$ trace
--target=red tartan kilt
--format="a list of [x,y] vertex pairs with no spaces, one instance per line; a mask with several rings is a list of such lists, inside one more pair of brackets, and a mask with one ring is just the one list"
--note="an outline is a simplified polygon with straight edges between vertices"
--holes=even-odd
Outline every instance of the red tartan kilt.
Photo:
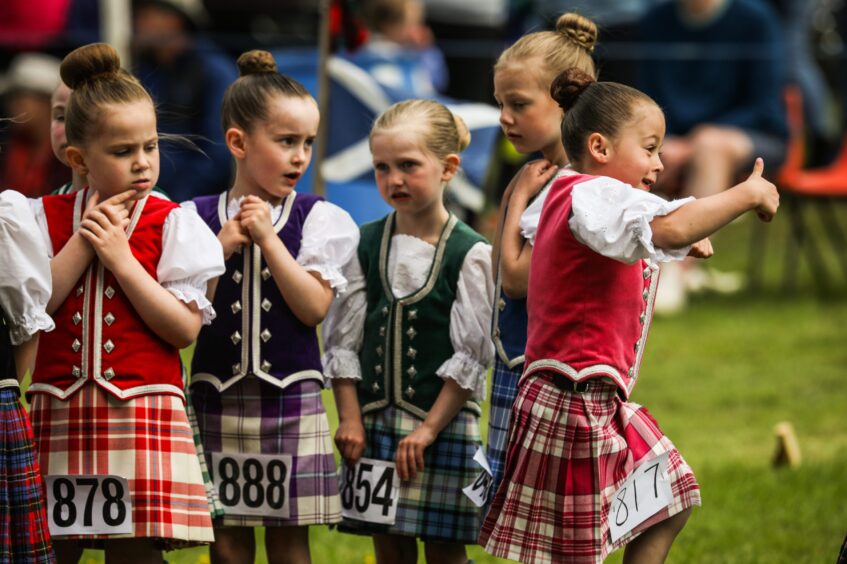
[[[510,435],[504,477],[482,527],[480,542],[493,555],[523,562],[601,562],[608,554],[627,543],[649,526],[700,503],[699,487],[690,468],[644,407],[620,399],[615,385],[610,382],[593,383],[587,393],[562,392],[552,384],[552,373],[538,373],[522,382],[512,413],[513,427]],[[673,498],[671,505],[614,543],[610,539],[607,517],[614,493],[639,465],[665,452],[669,453],[669,473]]]
[[[134,534],[125,536],[153,538],[161,548],[175,548],[214,541],[207,495],[183,401],[174,395],[154,394],[121,401],[96,385],[90,382],[65,401],[45,394],[34,394],[30,413],[42,475],[82,475],[105,474],[118,475],[128,479],[132,504]],[[56,537],[61,539],[74,538],[98,539],[121,537],[115,536],[92,535],[83,537]]]

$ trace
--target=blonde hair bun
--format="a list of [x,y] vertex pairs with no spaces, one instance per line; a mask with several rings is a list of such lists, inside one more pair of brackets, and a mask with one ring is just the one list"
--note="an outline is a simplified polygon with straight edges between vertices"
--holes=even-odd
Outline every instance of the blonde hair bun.
[[565,36],[571,42],[581,47],[590,53],[593,52],[598,39],[598,30],[596,24],[587,18],[578,14],[571,12],[561,14],[556,23],[556,31]]
[[60,74],[62,81],[70,88],[76,91],[83,83],[100,78],[104,78],[116,76],[121,72],[120,58],[114,47],[105,43],[94,43],[78,48],[67,55],[60,66]]
[[458,137],[458,152],[462,152],[469,146],[471,139],[471,134],[463,118],[455,112],[452,112],[453,117]]
[[237,61],[237,65],[239,73],[242,77],[254,74],[271,73],[278,73],[278,68],[273,56],[270,52],[262,50],[252,50],[242,54]]

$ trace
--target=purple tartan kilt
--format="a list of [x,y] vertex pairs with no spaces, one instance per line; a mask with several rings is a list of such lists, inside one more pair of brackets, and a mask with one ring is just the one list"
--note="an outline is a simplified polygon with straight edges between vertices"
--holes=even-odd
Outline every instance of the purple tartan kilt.
[[17,387],[2,387],[0,391],[0,468],[0,562],[53,563],[55,559],[48,530],[43,482],[39,469],[32,431],[26,412],[20,403]]
[[214,521],[216,526],[299,526],[338,523],[341,519],[337,469],[333,453],[328,421],[322,401],[320,383],[315,380],[296,382],[282,389],[253,376],[248,376],[221,393],[204,381],[191,386],[190,395],[196,415],[207,462],[213,473],[211,453],[260,454],[285,454],[294,457],[289,489],[291,515],[289,519],[227,515]]

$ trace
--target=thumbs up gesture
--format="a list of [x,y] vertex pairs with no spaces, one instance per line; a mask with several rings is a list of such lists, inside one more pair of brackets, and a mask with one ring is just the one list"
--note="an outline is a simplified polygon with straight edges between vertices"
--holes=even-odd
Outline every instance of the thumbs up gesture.
[[754,208],[759,218],[765,222],[770,222],[776,213],[779,206],[779,194],[774,184],[762,177],[764,166],[762,158],[757,158],[754,165],[752,173],[743,184],[747,189],[751,191],[754,198],[755,206]]

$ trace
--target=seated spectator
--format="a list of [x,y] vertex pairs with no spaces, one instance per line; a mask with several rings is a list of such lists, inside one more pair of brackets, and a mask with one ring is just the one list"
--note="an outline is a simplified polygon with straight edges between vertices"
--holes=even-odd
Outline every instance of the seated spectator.
[[363,5],[363,12],[370,36],[368,41],[362,48],[347,56],[352,62],[366,69],[382,86],[395,95],[395,99],[432,97],[446,89],[448,80],[447,69],[443,54],[435,45],[432,33],[424,21],[424,7],[420,0],[366,0]]
[[11,124],[3,124],[2,139],[0,146],[0,189],[11,188],[33,198],[48,194],[57,186],[70,180],[71,172],[53,157],[50,135],[51,111],[51,96],[59,82],[59,60],[47,55],[36,53],[22,53],[13,60],[8,72],[0,83],[0,90],[4,95],[2,116],[12,118]]
[[[665,112],[668,130],[663,149],[664,172],[656,189],[701,197],[711,195],[731,184],[737,172],[749,170],[755,157],[764,157],[766,169],[773,171],[783,159],[786,145],[787,129],[782,99],[785,75],[785,58],[781,29],[776,14],[763,0],[675,0],[658,6],[644,15],[640,27],[640,39],[650,50],[641,60],[640,87],[658,102]],[[656,60],[653,53],[672,57],[665,60]]]
[[134,45],[137,52],[135,73],[151,94],[157,105],[160,130],[166,134],[186,135],[197,147],[188,147],[183,144],[166,142],[161,145],[161,168],[159,184],[175,201],[183,201],[198,195],[221,192],[229,186],[231,175],[231,159],[224,141],[220,120],[220,110],[224,91],[237,77],[234,62],[213,45],[196,34],[205,14],[200,0],[135,0],[134,5]]
[[[783,98],[786,56],[778,16],[764,0],[673,0],[657,6],[646,13],[639,24],[639,38],[645,51],[639,59],[639,87],[664,109],[667,133],[661,152],[665,169],[654,189],[672,197],[692,195],[698,197],[710,196],[733,184],[737,175],[750,169],[756,157],[763,157],[766,172],[774,172],[784,158],[787,136]],[[703,286],[703,273],[690,268],[690,262],[680,271],[665,270],[657,301],[657,311],[674,311],[684,306],[686,282]],[[716,285],[732,290],[740,282],[727,279]]]

